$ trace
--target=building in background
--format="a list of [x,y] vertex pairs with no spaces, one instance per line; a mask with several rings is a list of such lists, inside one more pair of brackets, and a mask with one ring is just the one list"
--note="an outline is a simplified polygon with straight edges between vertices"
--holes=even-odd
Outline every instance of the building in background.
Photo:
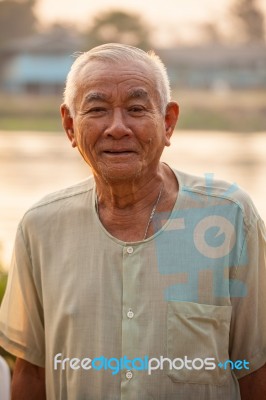
[[61,93],[65,83],[66,76],[74,59],[73,52],[80,50],[81,41],[78,36],[67,33],[65,29],[56,28],[45,34],[36,34],[32,36],[11,42],[4,48],[0,50],[1,69],[0,70],[0,83],[2,91],[17,94],[56,94]]
[[168,72],[173,86],[195,89],[212,89],[216,90],[245,89],[266,89],[266,46],[263,44],[247,44],[230,46],[216,43],[217,44],[194,47],[183,47],[159,50],[158,53],[168,66]]
[[[219,90],[242,89],[266,89],[266,44],[247,44],[231,46],[216,43],[212,45],[203,45],[196,47],[181,47],[166,49],[155,49],[167,66],[172,85],[192,89],[210,89]],[[64,28],[57,27],[44,34],[36,34],[25,39],[17,40],[10,43],[0,50],[0,80],[1,90],[7,92],[15,94],[55,94],[62,93],[66,76],[74,59],[73,53],[90,48],[88,44],[84,46],[84,38]]]

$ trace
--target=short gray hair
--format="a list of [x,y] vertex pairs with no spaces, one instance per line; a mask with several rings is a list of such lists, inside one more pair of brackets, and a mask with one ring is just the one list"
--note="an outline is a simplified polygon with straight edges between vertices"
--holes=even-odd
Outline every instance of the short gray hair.
[[146,52],[138,48],[128,45],[113,43],[108,43],[96,47],[86,52],[80,54],[73,64],[67,77],[64,93],[64,102],[73,117],[75,114],[75,108],[74,103],[78,88],[77,81],[77,77],[83,67],[91,60],[120,62],[129,61],[134,61],[138,60],[146,62],[146,64],[150,66],[155,75],[160,104],[160,110],[164,113],[167,105],[170,100],[170,86],[168,77],[165,66],[159,57],[152,51]]

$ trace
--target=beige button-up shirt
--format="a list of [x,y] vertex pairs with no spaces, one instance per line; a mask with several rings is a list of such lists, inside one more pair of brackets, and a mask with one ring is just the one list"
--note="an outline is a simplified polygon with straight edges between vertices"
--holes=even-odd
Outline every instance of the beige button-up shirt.
[[165,221],[163,215],[156,215],[153,223],[158,224],[154,235],[141,242],[125,243],[109,234],[99,220],[95,206],[95,184],[92,178],[65,190],[49,195],[29,210],[19,224],[7,289],[0,312],[0,345],[19,357],[46,368],[47,400],[146,400],[150,399],[209,400],[240,400],[237,379],[261,367],[266,361],[266,338],[265,287],[266,281],[265,230],[264,225],[248,196],[239,189],[224,182],[195,177],[175,171],[180,189],[176,203],[169,218]]

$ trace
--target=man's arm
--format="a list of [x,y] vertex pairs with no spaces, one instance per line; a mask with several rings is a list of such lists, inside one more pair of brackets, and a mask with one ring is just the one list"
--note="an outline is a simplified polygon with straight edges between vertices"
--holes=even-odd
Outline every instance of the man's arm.
[[240,379],[239,380],[240,391],[242,400],[243,400],[266,399],[266,363],[265,365],[256,371]]
[[16,362],[15,367],[13,375],[11,391],[11,400],[46,400],[45,385],[45,369],[32,364],[22,359],[17,358]]

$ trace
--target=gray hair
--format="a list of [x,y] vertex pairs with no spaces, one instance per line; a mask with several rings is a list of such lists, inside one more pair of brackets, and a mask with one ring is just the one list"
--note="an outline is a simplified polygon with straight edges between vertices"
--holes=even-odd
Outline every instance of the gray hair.
[[77,76],[85,65],[92,60],[120,62],[123,61],[135,61],[137,60],[146,62],[146,64],[150,66],[156,78],[156,83],[160,104],[160,110],[164,113],[167,105],[170,100],[170,86],[168,77],[165,66],[159,57],[152,51],[146,52],[138,48],[128,45],[113,43],[108,43],[94,48],[86,52],[80,54],[73,64],[67,77],[64,93],[64,102],[73,117],[75,114],[75,108],[74,103],[78,88],[77,81]]

